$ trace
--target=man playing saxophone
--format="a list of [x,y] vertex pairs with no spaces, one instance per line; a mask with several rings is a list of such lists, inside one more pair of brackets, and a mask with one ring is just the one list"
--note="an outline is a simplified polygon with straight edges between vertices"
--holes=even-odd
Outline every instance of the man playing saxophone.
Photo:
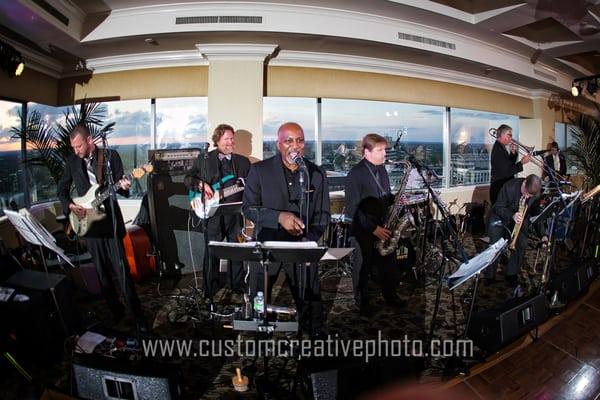
[[[518,274],[525,255],[528,237],[529,219],[540,212],[540,203],[541,177],[532,174],[524,178],[515,178],[504,184],[493,207],[488,228],[488,234],[490,238],[490,243],[494,243],[507,233],[506,229],[512,228],[512,236],[509,241],[514,249],[509,258],[505,273],[505,279],[511,287],[516,287],[518,283]],[[487,268],[485,272],[486,284],[496,283],[495,278],[497,266],[497,261]],[[545,243],[548,239],[544,234],[544,225],[541,218],[535,225],[535,230]]]
[[352,219],[352,233],[359,245],[362,262],[355,263],[352,273],[354,294],[361,319],[368,320],[373,312],[369,304],[368,279],[372,268],[377,268],[377,273],[383,296],[387,304],[397,307],[405,306],[406,302],[399,299],[395,291],[399,280],[395,265],[395,252],[382,257],[375,248],[377,240],[388,240],[393,233],[384,227],[387,208],[393,203],[394,197],[391,193],[388,174],[384,166],[386,158],[386,150],[387,142],[385,138],[375,133],[369,133],[362,140],[362,147],[363,159],[351,169],[346,178],[345,185],[345,213],[347,217]]

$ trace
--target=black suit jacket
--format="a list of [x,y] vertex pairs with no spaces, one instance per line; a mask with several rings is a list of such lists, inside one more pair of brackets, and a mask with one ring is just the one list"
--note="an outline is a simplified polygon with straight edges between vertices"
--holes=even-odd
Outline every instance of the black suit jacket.
[[521,162],[517,162],[518,153],[509,153],[503,145],[496,140],[494,143],[491,154],[491,182],[502,181],[507,181],[523,170],[523,166]]
[[[353,220],[352,228],[353,234],[372,236],[372,233],[378,225],[383,226],[388,207],[393,203],[394,198],[391,194],[389,179],[388,175],[384,168],[381,168],[383,175],[380,179],[382,188],[379,188],[369,169],[375,172],[376,167],[364,158],[350,170],[345,180],[345,215]],[[381,194],[381,189],[385,192]]]
[[[567,173],[567,169],[566,160],[565,156],[561,153],[558,154],[559,157],[560,167],[558,171],[557,171],[560,175],[565,176]],[[553,156],[550,154],[544,158],[545,162],[546,165],[550,168],[556,171],[554,167],[554,163]],[[548,175],[545,173],[544,171],[544,175]]]
[[[186,175],[184,182],[186,186],[189,190],[197,190],[200,183],[203,179],[203,170],[205,161],[207,162],[206,167],[206,182],[210,185],[220,181],[222,177],[219,166],[218,150],[214,149],[208,153],[208,158],[205,160],[203,153],[195,160],[193,165]],[[247,178],[251,165],[249,159],[245,156],[233,153],[231,157],[235,178]],[[226,199],[229,202],[241,201],[242,197],[242,193],[238,193]]]
[[[492,214],[491,221],[501,220],[504,225],[509,228],[514,225],[513,217],[519,208],[519,203],[521,196],[521,187],[526,178],[514,178],[504,184],[500,192],[497,200],[492,209]],[[522,226],[521,230],[525,233],[529,226],[529,218],[530,218],[540,213],[540,195],[528,198],[527,205],[528,208],[525,217],[525,221]],[[539,236],[544,236],[544,223],[541,218],[536,224],[535,228]]]
[[[67,216],[70,213],[69,206],[72,202],[71,191],[71,186],[74,185],[77,197],[83,196],[91,186],[87,173],[85,161],[73,153],[67,158],[64,171],[59,181],[57,191],[57,195],[63,207],[63,211]],[[113,238],[113,230],[110,201],[110,198],[104,201],[104,205],[107,215],[103,220],[94,222],[85,236],[87,238]],[[119,181],[124,175],[122,162],[118,153],[113,150],[108,150],[108,158],[110,162],[114,182]],[[125,236],[125,227],[121,211],[118,202],[114,201],[117,230],[118,234],[121,238]],[[97,172],[98,153],[104,149],[96,148],[92,161],[93,170]],[[120,189],[116,192],[126,197],[129,197],[129,191]],[[106,160],[104,166],[104,182],[106,182]]]
[[[278,220],[281,211],[292,211],[286,180],[283,168],[285,168],[280,153],[263,161],[253,164],[246,181],[246,188],[243,195],[243,211],[245,216],[256,224],[256,236],[259,241],[271,240],[300,241],[302,237],[292,236],[279,225]],[[308,212],[309,225],[307,239],[313,241],[318,241],[325,231],[330,219],[330,209],[328,185],[325,172],[312,162],[305,160],[310,175],[310,206]]]

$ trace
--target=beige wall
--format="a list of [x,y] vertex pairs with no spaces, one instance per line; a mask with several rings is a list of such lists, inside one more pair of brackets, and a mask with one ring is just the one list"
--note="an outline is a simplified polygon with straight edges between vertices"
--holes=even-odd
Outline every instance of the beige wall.
[[9,78],[7,74],[1,71],[0,76],[0,96],[6,98],[15,100],[28,101],[45,104],[53,106],[57,104],[58,88],[59,87],[58,80],[49,76],[26,67],[21,76],[17,77]]
[[60,104],[65,105],[84,98],[93,99],[121,100],[178,97],[207,96],[208,92],[208,67],[203,66],[195,67],[182,67],[147,69],[96,74],[83,80],[83,78],[70,78],[61,80],[59,99]]
[[531,99],[461,85],[400,76],[364,72],[311,68],[283,67],[269,67],[267,73],[267,96],[288,96],[359,99],[388,101],[445,106],[472,109],[517,115],[524,117],[533,117],[534,113]]

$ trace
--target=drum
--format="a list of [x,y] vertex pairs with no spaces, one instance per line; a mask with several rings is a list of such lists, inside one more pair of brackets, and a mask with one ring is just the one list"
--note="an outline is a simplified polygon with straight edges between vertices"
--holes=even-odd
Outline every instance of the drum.
[[350,248],[351,223],[350,219],[341,214],[332,214],[330,223],[324,235],[324,244],[329,247],[336,248]]

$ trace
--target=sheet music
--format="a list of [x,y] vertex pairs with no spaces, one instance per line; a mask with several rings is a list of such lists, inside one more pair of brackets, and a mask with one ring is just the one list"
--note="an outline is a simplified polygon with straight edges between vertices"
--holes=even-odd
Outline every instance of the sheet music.
[[303,242],[287,241],[266,241],[262,243],[264,247],[286,249],[291,248],[298,249],[317,248],[320,246],[316,242],[312,241]]
[[448,277],[448,284],[451,290],[459,286],[471,277],[489,265],[498,257],[500,253],[508,243],[507,239],[501,238],[481,253],[475,256],[468,261],[468,263],[463,263],[453,274]]
[[54,238],[47,230],[28,210],[23,209],[18,212],[4,209],[4,211],[12,224],[26,241],[34,245],[46,247],[51,250],[72,267],[75,268],[69,258],[60,247],[57,246]]
[[345,257],[349,254],[355,249],[353,248],[328,248],[328,249],[321,259],[320,261],[336,261],[340,260]]
[[213,240],[209,241],[209,246],[212,245],[222,246],[235,248],[236,247],[249,248],[256,247],[258,243],[260,246],[260,242],[255,242],[257,241],[239,243],[235,242],[228,242],[216,241]]

